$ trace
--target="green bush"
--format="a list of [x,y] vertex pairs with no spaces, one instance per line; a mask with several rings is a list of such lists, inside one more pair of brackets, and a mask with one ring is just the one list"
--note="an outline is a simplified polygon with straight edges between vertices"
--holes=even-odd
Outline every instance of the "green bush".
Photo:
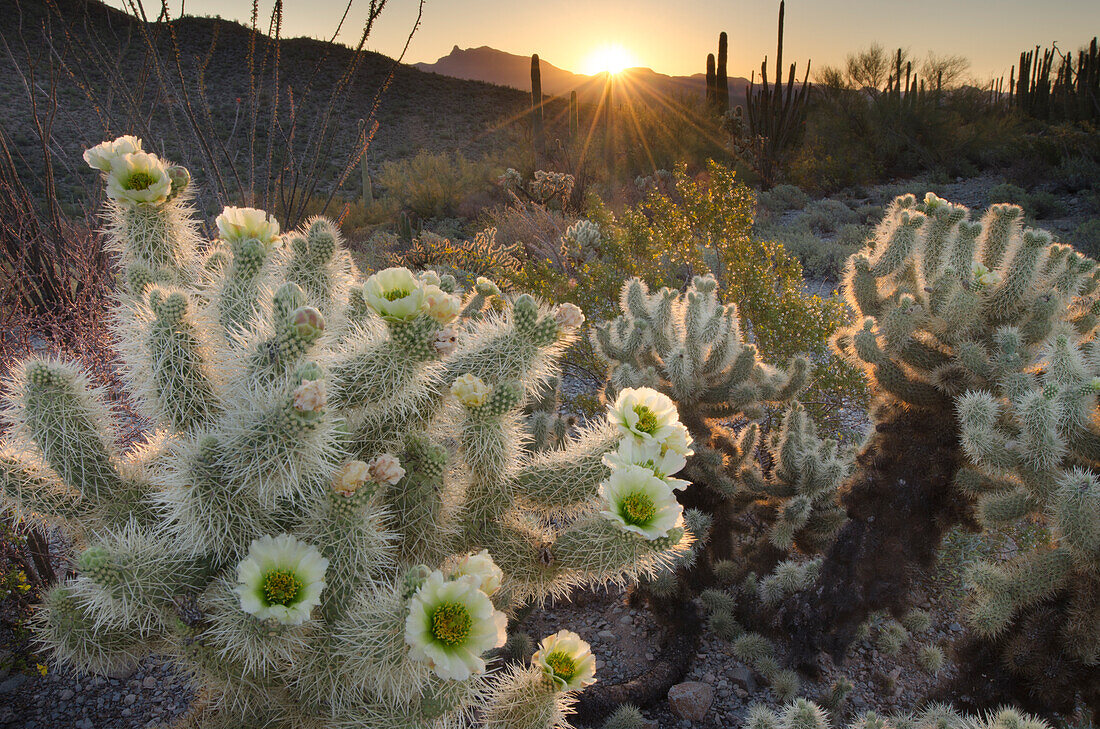
[[989,203],[1008,203],[1020,205],[1022,207],[1027,208],[1028,196],[1027,192],[1022,188],[1010,183],[1001,183],[991,188],[988,194],[988,199]]
[[797,186],[789,184],[780,184],[759,195],[759,206],[772,214],[777,214],[792,210],[800,210],[810,203],[810,197]]
[[857,223],[860,219],[858,214],[842,202],[830,199],[822,199],[812,203],[806,208],[804,218],[805,223],[811,231],[819,235],[831,236],[837,234],[841,225]]

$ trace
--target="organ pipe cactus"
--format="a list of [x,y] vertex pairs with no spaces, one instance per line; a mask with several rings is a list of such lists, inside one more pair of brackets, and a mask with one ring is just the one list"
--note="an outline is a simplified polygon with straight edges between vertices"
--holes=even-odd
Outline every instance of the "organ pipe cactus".
[[[1020,207],[996,204],[975,221],[966,207],[949,203],[930,193],[922,201],[909,194],[895,199],[867,247],[850,258],[842,287],[855,314],[850,325],[837,333],[833,345],[848,360],[864,369],[872,387],[871,417],[874,429],[857,458],[857,468],[843,492],[849,519],[825,558],[816,586],[788,607],[785,624],[809,655],[819,646],[841,653],[869,613],[880,609],[903,615],[911,573],[932,564],[942,535],[955,524],[974,524],[973,501],[986,491],[985,481],[966,466],[968,457],[992,458],[997,446],[972,436],[967,441],[982,451],[961,448],[955,402],[969,390],[985,390],[1013,402],[1038,386],[1027,372],[1061,336],[1073,341],[1091,341],[1099,312],[1097,263],[1053,241],[1047,232],[1023,228]],[[1000,490],[996,496],[982,496],[977,516],[982,522],[1044,508],[1026,489]],[[990,436],[1002,410],[977,396],[962,398],[972,429],[982,413]],[[985,608],[983,621],[992,629],[1011,616],[1013,601],[1003,594]],[[1057,433],[1036,431],[1033,435],[1051,440],[1036,467],[1057,469],[1062,459]],[[1028,428],[1050,427],[1050,406],[1039,391],[1031,393],[1030,407],[1046,406],[1048,420],[1028,422]],[[1089,392],[1077,390],[1076,416],[1088,407]],[[997,469],[1015,466],[1008,458],[1017,446],[998,456]],[[1068,552],[1055,550],[1042,555],[1056,561]]]
[[[361,282],[335,227],[321,218],[285,236],[263,211],[229,208],[218,217],[219,240],[202,249],[184,188],[157,182],[172,169],[155,157],[133,161],[134,151],[110,142],[90,155],[108,177],[107,227],[127,281],[112,312],[132,401],[154,426],[137,445],[119,446],[115,414],[78,365],[38,357],[17,365],[7,385],[6,435],[0,460],[4,501],[30,519],[66,523],[80,548],[76,575],[49,591],[37,626],[40,639],[64,662],[86,671],[109,671],[154,650],[181,663],[207,700],[190,717],[196,726],[461,727],[477,713],[487,727],[561,727],[575,693],[592,680],[590,655],[581,636],[561,634],[545,642],[536,663],[489,673],[490,651],[505,644],[506,615],[523,602],[562,594],[574,586],[633,580],[677,559],[692,543],[679,507],[663,505],[671,484],[624,485],[603,457],[634,437],[608,418],[597,418],[553,448],[529,455],[521,408],[548,383],[582,318],[578,309],[546,307],[525,294],[491,306],[501,291],[487,279],[463,295],[453,278],[389,268]],[[661,421],[675,430],[675,409]]]

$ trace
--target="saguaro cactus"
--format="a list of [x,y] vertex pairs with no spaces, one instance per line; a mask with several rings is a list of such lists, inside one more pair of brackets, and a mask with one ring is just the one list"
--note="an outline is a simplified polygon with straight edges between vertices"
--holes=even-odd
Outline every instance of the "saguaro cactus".
[[533,139],[537,149],[542,149],[544,138],[544,111],[540,64],[538,53],[531,56],[531,109],[530,114]]
[[786,627],[811,652],[820,647],[841,652],[869,612],[886,609],[901,615],[914,569],[932,565],[942,534],[953,525],[972,520],[972,499],[979,489],[960,446],[954,399],[970,389],[993,389],[1006,374],[1036,362],[1050,334],[1065,326],[1082,336],[1091,335],[1099,313],[1097,263],[1053,242],[1046,232],[1021,228],[1022,209],[1009,205],[993,205],[978,222],[970,220],[970,211],[929,194],[921,201],[910,195],[896,198],[867,248],[849,258],[843,289],[855,314],[851,326],[839,331],[832,344],[848,360],[864,368],[872,387],[871,414],[874,430],[857,458],[857,468],[842,497],[850,518],[826,556],[817,585],[787,606]]
[[[192,675],[206,701],[191,718],[199,726],[458,727],[476,710],[488,727],[561,727],[575,692],[593,680],[591,655],[581,637],[563,632],[544,641],[532,664],[487,674],[487,652],[504,644],[506,616],[519,603],[561,593],[576,585],[627,581],[671,562],[688,549],[692,540],[666,481],[638,478],[633,464],[604,465],[603,456],[635,438],[617,419],[596,419],[555,450],[526,454],[522,407],[547,381],[583,317],[576,307],[549,308],[524,295],[490,307],[501,291],[486,279],[464,294],[452,277],[390,268],[360,282],[334,225],[320,218],[286,237],[263,211],[228,208],[217,220],[221,241],[201,257],[185,191],[161,160],[140,152],[140,142],[120,140],[89,153],[108,177],[108,228],[132,283],[112,312],[132,396],[157,429],[128,451],[120,448],[105,397],[74,364],[34,358],[16,367],[8,385],[0,476],[5,502],[32,519],[66,522],[81,546],[77,575],[49,591],[37,633],[61,660],[84,670],[105,671],[155,650],[173,657]],[[676,425],[675,410],[661,414],[662,428]]]
[[725,31],[720,32],[715,81],[715,101],[719,114],[725,113],[729,107],[729,95],[727,70],[728,54],[728,37]]

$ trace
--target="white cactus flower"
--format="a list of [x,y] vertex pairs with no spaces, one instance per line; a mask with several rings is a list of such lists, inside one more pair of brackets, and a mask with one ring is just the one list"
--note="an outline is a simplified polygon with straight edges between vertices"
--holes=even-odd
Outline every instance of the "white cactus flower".
[[408,269],[401,267],[391,267],[376,273],[369,277],[364,285],[364,298],[373,311],[384,319],[396,322],[410,321],[420,314],[424,304],[424,287],[419,279]]
[[85,151],[83,157],[86,163],[91,167],[105,173],[109,173],[116,158],[124,154],[130,154],[143,151],[141,139],[130,135],[123,135],[112,141],[105,141]]
[[485,403],[490,392],[490,388],[478,376],[468,373],[457,378],[452,384],[450,388],[451,393],[461,402],[470,407],[479,407]]
[[346,497],[350,497],[366,482],[372,480],[369,465],[361,460],[351,460],[344,464],[343,468],[336,474],[332,486],[334,491]]
[[405,469],[402,467],[398,458],[388,453],[383,453],[372,460],[369,466],[369,471],[371,479],[378,483],[385,483],[391,485],[397,484],[405,475]]
[[564,691],[579,690],[595,682],[595,659],[588,643],[581,639],[580,635],[568,630],[563,630],[545,638],[539,643],[539,648],[532,657],[532,664],[540,668],[547,678],[553,682],[557,690]]
[[483,548],[480,552],[468,554],[460,560],[452,574],[452,578],[469,576],[475,578],[479,584],[479,589],[487,595],[492,596],[501,586],[503,579],[503,571],[496,564],[487,550]]
[[629,466],[640,466],[651,470],[657,477],[665,480],[674,491],[685,488],[690,482],[672,477],[686,465],[686,459],[684,455],[655,441],[645,441],[633,438],[623,438],[616,450],[605,454],[602,459],[605,465],[613,469]]
[[554,318],[557,324],[563,328],[575,328],[579,327],[584,323],[585,319],[584,315],[581,309],[575,305],[570,303],[563,303],[556,308],[554,314]]
[[310,619],[311,610],[320,603],[320,596],[326,584],[324,579],[329,563],[316,548],[284,533],[277,537],[265,536],[252,542],[247,556],[238,566],[238,585],[235,589],[240,597],[242,609],[260,619],[274,619],[283,624],[298,625]]
[[445,325],[457,318],[461,311],[461,303],[457,296],[445,292],[436,285],[430,284],[424,287],[424,301],[429,316],[441,325]]
[[653,389],[652,388],[626,388],[621,391],[613,404],[609,406],[609,419],[616,424],[624,436],[645,440],[652,440],[662,444],[677,432],[679,424],[678,415],[675,405],[669,397]]
[[603,502],[602,516],[616,523],[621,529],[635,533],[650,541],[667,536],[672,529],[683,525],[683,508],[676,499],[670,486],[665,480],[655,476],[652,470],[641,466],[628,465],[612,470],[611,476],[599,486],[598,492]]
[[158,204],[167,200],[171,192],[172,185],[165,163],[154,155],[142,152],[120,154],[111,160],[111,169],[107,176],[106,194],[117,202],[131,205],[142,204]]
[[267,245],[274,243],[278,237],[280,228],[278,222],[265,211],[253,208],[231,207],[226,207],[215,220],[221,238],[227,241],[242,239],[256,239]]
[[972,268],[972,274],[976,285],[983,288],[994,286],[1000,282],[1001,278],[999,273],[991,270],[978,261],[974,261]]
[[436,570],[424,582],[410,601],[404,639],[410,648],[409,655],[411,659],[428,663],[439,678],[462,681],[485,671],[486,663],[481,656],[485,651],[502,646],[506,640],[507,619],[504,613],[495,609],[487,595],[479,589],[477,578],[465,577],[448,581]]
[[305,380],[292,392],[293,407],[302,412],[318,412],[324,408],[327,400],[324,379]]

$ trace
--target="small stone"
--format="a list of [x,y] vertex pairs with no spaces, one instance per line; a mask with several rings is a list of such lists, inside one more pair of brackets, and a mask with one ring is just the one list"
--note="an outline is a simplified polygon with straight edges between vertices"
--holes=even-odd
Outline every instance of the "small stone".
[[714,689],[708,684],[696,681],[690,681],[675,685],[668,691],[668,699],[672,713],[679,718],[690,721],[704,719],[713,701]]
[[137,700],[137,696],[131,693],[126,695],[123,701],[127,705],[131,705]]
[[597,633],[598,637],[604,640],[616,640],[616,635],[609,630],[602,630]]
[[62,690],[59,696],[60,700],[64,702],[71,700],[75,694],[73,690],[67,688]]
[[151,689],[156,688],[158,684],[157,679],[153,676],[146,676],[142,681],[142,687],[146,689]]
[[16,674],[0,683],[0,694],[4,694],[9,693],[15,690],[27,680],[27,676],[23,674]]
[[729,669],[726,676],[733,685],[740,688],[749,693],[754,693],[757,687],[751,670],[743,664],[738,664]]
[[641,726],[640,724],[640,729],[659,729],[659,723],[654,719],[643,719]]
[[106,676],[110,679],[112,679],[120,681],[128,679],[136,670],[136,665],[130,664],[115,668],[107,672]]
[[623,625],[633,625],[633,618],[629,615],[623,615],[618,621]]

